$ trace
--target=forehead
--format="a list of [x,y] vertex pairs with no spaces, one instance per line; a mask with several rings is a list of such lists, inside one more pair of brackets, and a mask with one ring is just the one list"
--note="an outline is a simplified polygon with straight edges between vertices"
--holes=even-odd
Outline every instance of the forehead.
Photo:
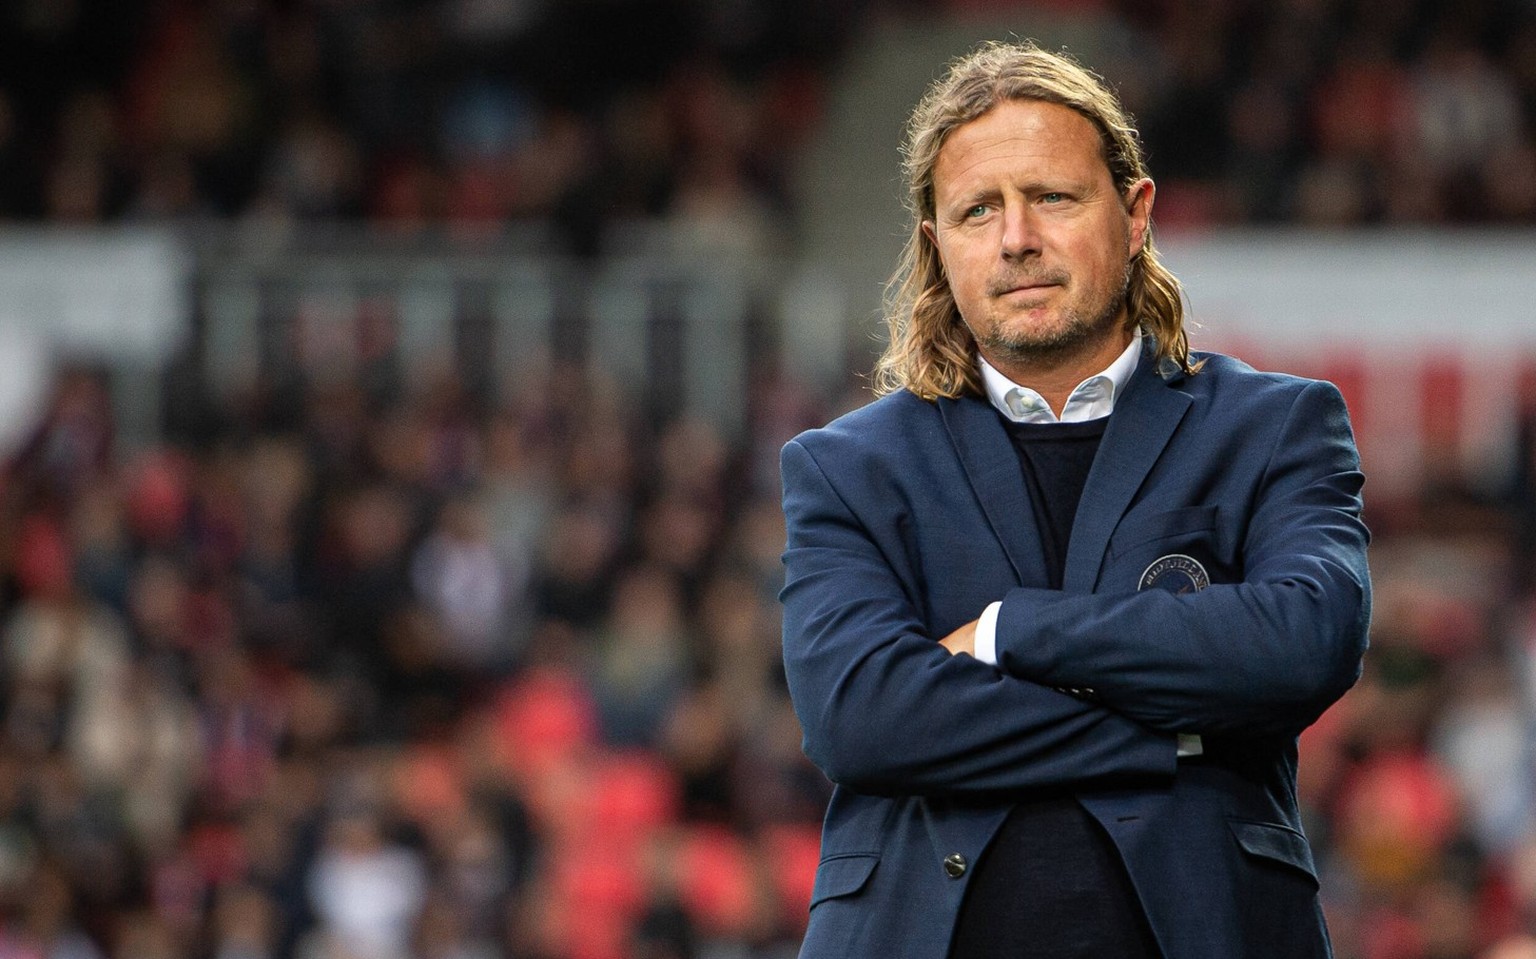
[[950,131],[941,148],[933,171],[936,195],[974,185],[971,181],[992,179],[996,177],[1071,176],[1083,181],[1110,176],[1100,135],[1092,121],[1070,107],[1051,102],[1021,99],[1003,101],[977,118]]

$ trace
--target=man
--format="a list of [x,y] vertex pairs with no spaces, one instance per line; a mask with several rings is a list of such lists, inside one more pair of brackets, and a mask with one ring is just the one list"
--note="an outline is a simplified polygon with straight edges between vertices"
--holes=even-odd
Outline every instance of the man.
[[1341,395],[1331,384],[1257,372],[1227,356],[1191,354],[1183,328],[1179,284],[1159,262],[1149,230],[1155,193],[1134,131],[1109,89],[1072,61],[1026,44],[991,44],[956,62],[916,108],[905,148],[914,229],[892,288],[891,343],[877,370],[881,399],[786,445],[782,461],[787,526],[784,657],[807,753],[837,785],[827,813],[803,957],[1283,959],[1329,956],[1313,863],[1295,798],[1296,735],[1356,681],[1366,640],[1370,598],[1357,456]]

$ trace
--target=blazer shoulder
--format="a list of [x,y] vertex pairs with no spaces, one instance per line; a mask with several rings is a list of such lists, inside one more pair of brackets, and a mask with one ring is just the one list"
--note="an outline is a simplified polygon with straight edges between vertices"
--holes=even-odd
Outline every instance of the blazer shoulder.
[[1194,395],[1206,395],[1219,404],[1219,408],[1230,408],[1228,404],[1243,406],[1293,402],[1299,393],[1320,384],[1329,391],[1337,392],[1337,387],[1330,383],[1289,373],[1257,370],[1246,362],[1225,354],[1196,352],[1191,358],[1205,362],[1198,372],[1184,377],[1179,387]]
[[903,390],[888,394],[836,418],[825,426],[803,432],[790,441],[790,445],[799,445],[819,459],[826,455],[859,457],[877,455],[884,451],[909,446],[916,438],[943,431],[942,417],[935,403],[923,400],[908,391]]

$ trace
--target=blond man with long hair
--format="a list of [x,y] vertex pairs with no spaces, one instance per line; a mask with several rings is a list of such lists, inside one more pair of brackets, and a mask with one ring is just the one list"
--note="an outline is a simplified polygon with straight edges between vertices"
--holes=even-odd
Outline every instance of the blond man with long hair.
[[904,150],[913,229],[890,290],[890,344],[875,373],[877,401],[786,444],[782,458],[786,523],[783,656],[807,754],[834,783],[802,957],[1278,959],[1331,955],[1295,794],[1297,735],[1358,678],[1370,598],[1358,459],[1341,395],[1331,384],[1257,371],[1230,357],[1190,351],[1178,282],[1159,261],[1151,233],[1155,193],[1134,128],[1109,86],[1071,59],[1027,43],[987,44],[954,62],[914,110]]
[[[903,167],[912,226],[896,272],[888,285],[887,320],[890,341],[875,370],[875,389],[879,395],[905,388],[926,399],[982,392],[975,360],[975,342],[958,313],[936,249],[924,232],[923,224],[934,219],[934,172],[944,140],[952,130],[981,116],[999,101],[1023,99],[1060,104],[1075,110],[1093,123],[1103,141],[1104,161],[1116,186],[1124,191],[1148,177],[1139,137],[1114,95],[1096,78],[1064,57],[1027,45],[992,43],[981,46],[924,97],[909,120]],[[1192,372],[1180,282],[1161,263],[1150,233],[1129,266],[1125,293],[1128,323],[1142,325],[1158,344],[1157,357]]]

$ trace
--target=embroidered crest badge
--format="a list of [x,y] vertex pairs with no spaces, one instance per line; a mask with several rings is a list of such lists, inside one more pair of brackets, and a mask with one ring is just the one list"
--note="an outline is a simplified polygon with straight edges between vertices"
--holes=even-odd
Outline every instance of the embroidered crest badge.
[[1200,562],[1186,554],[1169,554],[1156,559],[1141,575],[1138,590],[1150,588],[1162,589],[1179,594],[1198,592],[1208,586],[1210,581],[1206,570]]

